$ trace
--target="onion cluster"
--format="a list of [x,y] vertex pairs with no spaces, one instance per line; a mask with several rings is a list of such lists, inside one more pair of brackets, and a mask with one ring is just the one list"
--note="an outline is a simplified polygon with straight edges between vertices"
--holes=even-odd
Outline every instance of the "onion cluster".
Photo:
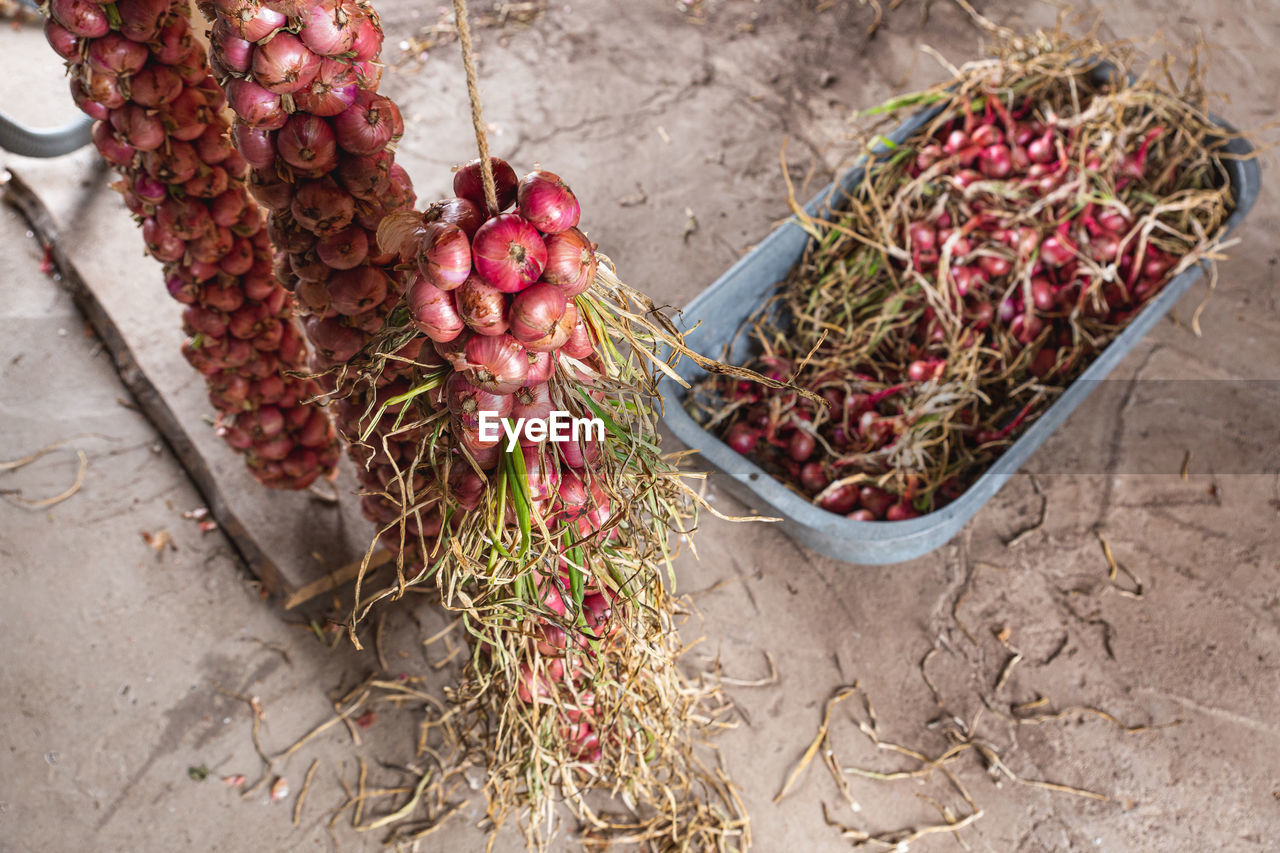
[[95,120],[92,140],[123,178],[116,186],[140,224],[148,252],[163,263],[169,295],[184,305],[185,358],[206,377],[210,401],[220,412],[218,431],[232,447],[243,453],[254,476],[268,486],[298,489],[333,471],[338,455],[336,436],[325,411],[304,403],[318,393],[314,383],[291,375],[306,368],[308,347],[293,317],[293,302],[273,274],[271,248],[260,210],[245,188],[246,162],[231,144],[228,125],[221,115],[226,97],[212,76],[204,48],[193,38],[186,3],[175,0],[122,0],[107,6],[87,0],[54,0],[44,29],[50,45],[66,60],[76,104]]
[[[588,388],[599,372],[594,335],[580,315],[577,300],[596,278],[595,246],[577,227],[580,209],[572,190],[555,174],[539,169],[520,179],[505,161],[492,157],[497,206],[487,204],[478,159],[454,172],[454,197],[431,204],[425,212],[407,211],[387,216],[377,232],[379,249],[393,253],[414,272],[405,297],[411,322],[421,334],[417,362],[429,365],[428,349],[438,358],[444,382],[425,404],[448,411],[458,457],[448,484],[430,483],[424,476],[415,486],[417,502],[432,508],[410,524],[432,537],[441,531],[441,505],[447,500],[466,511],[478,507],[505,452],[520,453],[531,508],[559,542],[566,531],[574,541],[597,543],[611,536],[611,499],[592,467],[602,452],[596,440],[552,441],[521,434],[519,448],[507,452],[505,432],[496,440],[481,434],[481,413],[500,419],[548,419],[554,410],[582,409],[574,389]],[[540,664],[525,663],[518,673],[517,695],[526,702],[548,701],[563,709],[562,734],[582,760],[594,760],[601,751],[583,664],[619,624],[604,591],[587,580],[580,610],[570,594],[569,567],[563,556],[558,570],[535,574],[546,618],[537,626]],[[389,524],[405,510],[382,499],[367,499]]]
[[[453,369],[444,396],[453,420],[454,432],[484,471],[498,465],[500,443],[481,436],[476,413],[482,409],[503,416],[546,418],[553,409],[550,382],[564,356],[586,365],[595,351],[593,337],[580,317],[575,299],[593,282],[597,263],[593,244],[576,226],[580,207],[571,189],[553,173],[537,170],[518,180],[509,164],[492,157],[498,208],[491,211],[483,194],[478,160],[458,169],[453,182],[457,197],[437,202],[422,213],[407,211],[386,217],[378,231],[379,249],[394,253],[414,271],[406,296],[411,321],[432,343],[436,354]],[[583,456],[577,449],[568,451],[576,466]]]
[[[212,61],[236,118],[233,143],[251,168],[250,189],[269,213],[268,230],[277,252],[276,276],[296,298],[313,351],[312,364],[324,388],[342,400],[335,412],[341,432],[353,436],[368,405],[363,389],[337,386],[338,368],[356,359],[402,298],[403,285],[394,254],[378,250],[375,231],[386,214],[411,207],[415,198],[407,172],[395,163],[392,145],[403,133],[401,114],[393,101],[377,93],[382,67],[377,61],[383,38],[377,14],[365,0],[201,0],[201,9],[211,21]],[[350,447],[365,492],[393,490],[396,465],[413,457],[413,438],[378,434],[365,445]],[[383,397],[406,389],[405,377],[418,368],[392,361],[378,380]],[[382,522],[389,512],[386,499],[365,498],[365,516]],[[417,358],[419,346],[411,344],[410,360]]]
[[[855,480],[867,459],[887,457],[917,423],[910,405],[923,386],[937,387],[975,365],[978,377],[1015,376],[1019,382],[1063,383],[1079,370],[1096,343],[1123,325],[1166,284],[1179,259],[1150,242],[1123,199],[1125,187],[1148,178],[1149,148],[1166,132],[1158,125],[1133,138],[1120,155],[1108,157],[1080,143],[1072,125],[1051,113],[1036,119],[1029,104],[1012,113],[990,96],[982,113],[967,109],[918,142],[903,178],[927,186],[927,199],[899,221],[889,262],[898,281],[928,286],[901,289],[892,335],[870,361],[812,370],[803,378],[806,389],[826,399],[825,407],[788,389],[769,389],[747,382],[735,383],[728,397],[741,411],[723,422],[722,437],[736,452],[752,456],[826,510],[858,520],[902,520],[916,517],[919,478],[909,474],[897,494]],[[956,444],[974,456],[994,452],[1033,415],[1032,402],[994,425],[982,422],[981,402],[959,409]],[[927,497],[934,509],[959,496],[965,487],[954,472]],[[763,357],[763,368],[776,380],[792,379],[795,365],[785,358]],[[1112,199],[1084,191],[1096,181],[1114,190]],[[1082,322],[1095,332],[1081,336]]]

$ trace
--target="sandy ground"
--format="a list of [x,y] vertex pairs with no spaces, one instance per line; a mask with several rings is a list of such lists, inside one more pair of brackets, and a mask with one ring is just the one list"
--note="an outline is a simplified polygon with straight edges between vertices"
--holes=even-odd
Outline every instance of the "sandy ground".
[[[816,730],[824,703],[838,686],[858,682],[876,711],[879,737],[937,756],[968,730],[1009,770],[989,769],[972,750],[948,765],[983,813],[968,828],[915,841],[912,850],[1273,850],[1280,830],[1280,483],[1276,475],[1280,310],[1275,296],[1277,197],[1266,189],[1202,318],[1203,338],[1163,323],[1050,443],[947,548],[903,566],[846,566],[803,550],[769,527],[704,523],[698,560],[681,560],[682,582],[703,615],[685,633],[708,638],[690,664],[721,654],[728,674],[747,680],[766,674],[765,650],[777,664],[777,683],[729,689],[743,711],[740,727],[720,738],[725,764],[748,802],[757,850],[841,850],[851,845],[824,818],[870,833],[938,822],[934,801],[957,820],[971,810],[942,772],[892,783],[849,775],[850,803],[816,761],[779,806],[771,800]],[[377,849],[380,835],[325,827],[360,754],[385,784],[402,782],[414,734],[412,713],[379,717],[357,752],[341,727],[319,737],[280,768],[296,793],[312,760],[321,762],[297,827],[291,821],[294,798],[241,797],[220,779],[260,771],[250,740],[250,695],[261,699],[264,744],[279,749],[330,714],[329,693],[375,669],[367,654],[328,650],[304,626],[261,599],[220,535],[181,517],[202,502],[148,423],[135,412],[109,363],[11,209],[0,210],[0,458],[16,459],[58,440],[63,447],[22,470],[0,473],[0,637],[8,653],[0,680],[0,851]],[[481,31],[482,80],[495,151],[528,168],[537,159],[573,181],[598,238],[633,283],[672,305],[686,302],[786,212],[777,150],[786,136],[798,180],[813,163],[816,182],[840,162],[843,123],[850,110],[940,76],[922,41],[958,61],[977,51],[980,36],[944,1],[922,25],[919,4],[905,3],[868,43],[869,10],[849,3],[819,14],[793,3],[705,2],[695,20],[676,2],[555,4],[533,24]],[[1200,33],[1215,47],[1214,86],[1233,95],[1223,112],[1245,127],[1274,117],[1280,22],[1271,3],[1134,2],[1107,4],[1110,32],[1144,37],[1158,24],[1184,55]],[[424,198],[439,193],[470,146],[455,45],[446,44],[386,75],[410,125],[400,154]],[[6,32],[0,105],[32,123],[54,125],[73,113],[52,55],[33,27]],[[836,709],[831,740],[841,765],[890,771],[919,765],[873,746],[856,726],[869,718],[861,695]],[[384,649],[393,671],[430,672],[415,618],[430,631],[439,615],[402,608],[391,615]],[[437,7],[381,2],[390,50],[437,20]],[[423,849],[484,850],[474,804]],[[1039,701],[1039,714],[1092,705],[1138,732],[1083,711],[1033,725],[1007,722],[1010,706]],[[994,19],[1014,25],[1050,21],[1054,10],[1002,0],[985,5]],[[88,462],[80,491],[56,507],[32,509],[13,502],[58,494],[76,478],[78,450]],[[1135,577],[1110,581],[1096,530]],[[174,545],[157,554],[141,533],[169,533]],[[1004,542],[1038,518],[1043,494],[1045,523],[1010,546]],[[1086,788],[1104,800],[1013,780]],[[1176,309],[1185,320],[1204,293],[1195,290]],[[743,508],[713,490],[723,510]],[[495,849],[520,849],[509,833]],[[139,287],[152,271],[139,257]],[[1177,476],[1188,448],[1190,477]]]

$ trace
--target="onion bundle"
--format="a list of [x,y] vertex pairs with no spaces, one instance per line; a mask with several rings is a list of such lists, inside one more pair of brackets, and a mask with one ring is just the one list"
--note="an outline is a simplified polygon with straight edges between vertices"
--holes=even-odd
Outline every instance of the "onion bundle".
[[[492,159],[497,196],[491,205],[481,189],[479,160],[455,172],[455,197],[386,217],[378,231],[378,251],[393,252],[414,272],[404,303],[352,368],[371,380],[400,361],[405,348],[419,351],[417,375],[402,374],[361,421],[361,434],[379,434],[415,452],[396,461],[400,477],[373,500],[384,518],[380,541],[397,554],[397,579],[386,588],[364,591],[362,574],[351,629],[379,602],[418,584],[434,583],[446,607],[461,612],[472,649],[460,684],[448,691],[454,706],[437,748],[489,767],[487,794],[494,823],[518,812],[532,844],[541,847],[554,831],[549,804],[556,795],[599,832],[656,839],[682,838],[698,850],[746,831],[738,803],[692,754],[713,713],[714,687],[689,683],[674,664],[680,648],[660,570],[672,558],[667,538],[691,512],[690,493],[671,460],[659,455],[655,419],[647,403],[656,385],[647,365],[661,341],[688,353],[650,301],[623,285],[577,225],[579,209],[572,191],[554,174],[538,170],[519,180],[506,162]],[[591,788],[626,788],[634,813],[608,816],[609,831],[579,794]],[[601,432],[558,438],[516,424],[557,418],[597,420]],[[483,424],[505,420],[511,430],[486,435]],[[429,351],[440,357],[436,367],[421,356]]]
[[271,487],[301,489],[333,471],[339,454],[333,428],[324,410],[305,403],[319,392],[313,382],[295,377],[307,367],[307,345],[293,318],[293,303],[273,274],[271,249],[260,211],[245,189],[246,163],[231,145],[228,124],[220,114],[226,100],[212,76],[204,49],[192,38],[187,3],[176,0],[122,0],[107,6],[84,0],[53,2],[44,30],[51,45],[67,61],[73,98],[95,120],[93,139],[98,150],[121,174],[116,186],[140,224],[148,252],[163,264],[169,294],[184,305],[185,358],[206,377],[210,402],[220,411],[218,431],[245,459],[256,479]]
[[[385,398],[401,385],[420,353],[417,344],[366,386],[355,387],[345,367],[383,326],[392,308],[401,302],[404,285],[393,254],[379,251],[375,238],[376,227],[388,213],[411,207],[415,198],[407,172],[395,163],[392,145],[404,131],[397,105],[378,92],[382,66],[377,62],[383,39],[378,17],[365,0],[317,0],[301,3],[290,0],[201,0],[200,8],[213,24],[210,34],[214,65],[236,118],[232,140],[251,168],[250,188],[269,213],[269,235],[278,252],[277,275],[296,298],[314,352],[312,364],[326,393],[339,401],[334,408],[340,431],[353,442],[349,449],[357,464],[365,516],[378,524],[387,520],[387,501],[377,496],[398,479],[397,464],[413,452],[396,438],[356,436],[356,420],[379,397]],[[438,360],[427,347],[428,364]]]
[[1224,132],[1206,118],[1201,78],[1193,74],[1181,92],[1162,91],[1161,63],[1131,82],[1125,77],[1133,59],[1128,48],[1069,38],[1057,32],[1025,59],[1014,57],[1026,45],[1007,45],[1007,59],[967,64],[958,79],[898,104],[942,104],[936,117],[904,143],[871,154],[862,182],[819,218],[800,217],[813,238],[802,259],[753,321],[758,369],[823,397],[823,402],[722,378],[710,378],[692,399],[693,413],[737,451],[753,457],[775,476],[826,510],[858,520],[905,520],[954,500],[1178,272],[1213,255],[1233,202],[1221,159]]

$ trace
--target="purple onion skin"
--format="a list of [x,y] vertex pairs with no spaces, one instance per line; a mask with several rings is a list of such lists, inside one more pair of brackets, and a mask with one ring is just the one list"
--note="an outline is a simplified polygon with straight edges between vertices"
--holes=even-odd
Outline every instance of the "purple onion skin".
[[129,209],[139,216],[146,250],[164,264],[164,288],[185,307],[183,324],[191,337],[181,347],[186,360],[206,378],[210,401],[219,412],[216,429],[244,459],[252,474],[267,487],[299,489],[332,472],[339,456],[336,436],[324,412],[302,403],[320,392],[316,383],[290,375],[307,368],[307,352],[286,293],[272,275],[271,248],[262,217],[245,184],[248,163],[230,145],[227,121],[219,114],[223,101],[203,49],[193,42],[184,3],[177,0],[119,0],[119,32],[112,31],[106,7],[84,0],[54,0],[46,33],[57,54],[74,63],[73,94],[80,108],[98,120],[92,135],[96,147],[122,174],[118,186]]

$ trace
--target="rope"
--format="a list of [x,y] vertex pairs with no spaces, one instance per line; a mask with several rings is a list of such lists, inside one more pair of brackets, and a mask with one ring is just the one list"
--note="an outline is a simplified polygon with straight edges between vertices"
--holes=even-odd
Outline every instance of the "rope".
[[453,0],[457,28],[465,72],[473,126],[480,158],[481,174],[486,200],[491,211],[496,214],[498,207],[495,184],[486,135],[481,113],[481,107],[468,20],[466,0]]

